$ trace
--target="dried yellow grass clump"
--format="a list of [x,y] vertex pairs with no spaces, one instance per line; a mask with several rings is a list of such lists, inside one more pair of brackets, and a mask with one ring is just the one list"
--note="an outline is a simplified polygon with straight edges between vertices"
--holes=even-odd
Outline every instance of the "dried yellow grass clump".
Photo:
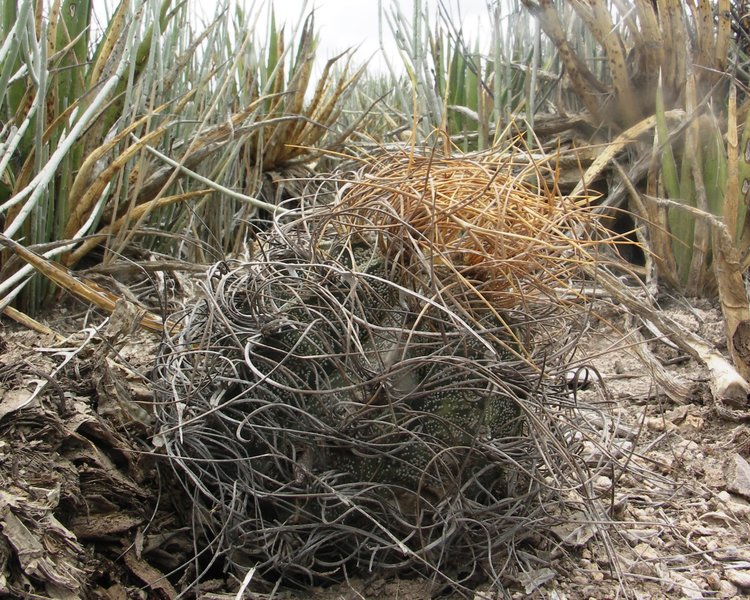
[[593,224],[589,197],[566,197],[546,185],[540,165],[516,163],[510,153],[497,151],[462,157],[419,156],[402,152],[383,153],[370,161],[358,180],[343,189],[337,211],[338,222],[353,230],[376,232],[386,256],[399,263],[409,275],[439,293],[481,302],[500,308],[514,308],[545,299],[559,302],[563,291],[568,295],[572,288],[571,282],[582,263],[592,263],[590,232]]

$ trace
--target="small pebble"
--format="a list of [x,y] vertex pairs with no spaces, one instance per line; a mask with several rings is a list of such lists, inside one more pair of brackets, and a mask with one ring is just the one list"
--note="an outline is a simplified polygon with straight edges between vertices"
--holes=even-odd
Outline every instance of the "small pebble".
[[657,432],[669,431],[673,431],[677,429],[677,427],[675,424],[665,420],[663,417],[647,417],[645,421],[646,426],[649,430]]
[[739,570],[731,569],[726,571],[726,578],[733,584],[738,587],[745,589],[750,588],[750,571],[746,570]]
[[721,586],[721,579],[719,575],[715,571],[707,574],[705,578],[708,585],[710,589],[716,591],[720,590]]
[[738,588],[730,582],[725,580],[721,580],[719,589],[717,594],[718,598],[727,599],[736,597],[739,593]]

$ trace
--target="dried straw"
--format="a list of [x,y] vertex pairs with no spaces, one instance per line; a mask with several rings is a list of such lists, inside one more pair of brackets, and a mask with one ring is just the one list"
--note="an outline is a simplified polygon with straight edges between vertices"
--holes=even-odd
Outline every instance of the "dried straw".
[[518,308],[549,300],[559,306],[561,287],[569,290],[582,262],[592,264],[594,260],[589,254],[590,239],[581,235],[593,227],[589,197],[566,197],[547,188],[539,165],[514,163],[509,153],[496,151],[459,158],[388,153],[368,161],[357,180],[343,190],[337,212],[352,230],[377,232],[386,254],[411,272],[420,271],[431,279],[430,286],[443,292],[454,290],[462,304],[481,296],[482,311],[489,307]]

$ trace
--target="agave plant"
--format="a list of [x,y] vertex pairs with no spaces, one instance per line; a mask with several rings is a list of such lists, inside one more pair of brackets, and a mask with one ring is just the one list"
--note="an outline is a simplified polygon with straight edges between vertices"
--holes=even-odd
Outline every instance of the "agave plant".
[[[537,37],[531,27],[534,23],[517,7],[488,6],[488,20],[493,24],[488,47],[481,47],[479,41],[468,39],[461,25],[461,16],[441,2],[436,15],[422,0],[413,0],[411,14],[404,14],[400,3],[393,2],[386,11],[381,5],[381,10],[398,46],[408,77],[410,94],[397,89],[395,102],[404,114],[410,114],[419,140],[427,138],[436,130],[441,131],[464,151],[485,149],[495,144],[509,141],[507,125],[512,120],[523,118],[532,124],[539,105],[543,103],[554,79],[540,62],[540,49],[533,42]],[[392,76],[396,74],[396,68],[390,65]]]
[[[106,30],[100,34],[90,27],[94,3],[57,0],[45,17],[32,0],[2,2],[0,106],[6,124],[0,134],[0,210],[4,218],[4,235],[44,253],[46,259],[62,255],[63,264],[73,266],[100,245],[106,262],[128,250],[134,238],[144,247],[189,260],[200,260],[240,248],[251,231],[248,221],[260,210],[277,211],[278,186],[267,185],[265,173],[274,172],[273,182],[295,177],[288,169],[313,160],[320,149],[338,147],[351,131],[335,127],[342,100],[360,74],[329,60],[309,97],[316,43],[312,15],[291,32],[292,44],[285,43],[285,25],[277,26],[271,9],[246,13],[225,4],[206,28],[196,33],[186,4],[152,0],[142,4],[121,0],[114,9]],[[6,307],[28,282],[29,272],[6,254],[3,259],[2,305]],[[23,310],[35,311],[50,297],[51,289],[43,280],[34,279],[18,301]],[[261,28],[246,26],[268,14],[269,25],[266,39],[261,39]]]

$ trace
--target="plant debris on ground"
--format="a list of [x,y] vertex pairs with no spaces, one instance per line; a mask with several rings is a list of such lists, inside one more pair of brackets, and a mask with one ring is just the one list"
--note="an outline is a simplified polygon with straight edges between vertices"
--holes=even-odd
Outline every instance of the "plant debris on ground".
[[[101,352],[108,367],[90,371],[90,356],[107,344],[97,336],[55,377],[56,385],[27,405],[26,400],[37,386],[49,383],[40,373],[49,373],[84,342],[76,331],[53,352],[37,352],[56,345],[56,339],[5,323],[3,330],[3,407],[0,473],[3,483],[3,586],[19,598],[35,589],[52,598],[92,597],[97,598],[176,597],[180,584],[171,573],[179,567],[183,583],[193,582],[198,565],[190,566],[193,549],[190,509],[169,476],[144,450],[152,422],[150,408],[153,398],[142,376],[151,368],[157,340],[141,332],[117,348],[120,359],[113,365],[109,347]],[[537,597],[598,598],[615,596],[717,598],[741,597],[749,587],[750,549],[747,544],[750,499],[745,458],[750,439],[749,426],[721,418],[713,408],[706,370],[682,352],[657,339],[648,344],[671,375],[682,380],[693,391],[685,403],[678,404],[666,397],[632,351],[611,349],[622,346],[622,333],[601,324],[594,326],[579,346],[597,370],[606,389],[604,409],[590,414],[592,428],[610,442],[607,452],[625,457],[632,465],[616,474],[601,468],[591,484],[610,518],[607,547],[598,541],[597,524],[580,514],[554,528],[541,547],[548,549],[549,565],[517,573],[506,586],[511,597]],[[332,586],[297,592],[281,587],[275,598],[430,598],[434,589],[418,580],[364,574]],[[672,302],[665,307],[669,314],[720,346],[722,318],[715,307]],[[216,569],[194,591],[202,599],[234,598],[241,582],[237,575]],[[601,444],[590,440],[582,446],[582,459],[593,469],[610,463]],[[83,321],[85,314],[67,311],[50,315],[46,322],[56,328]],[[580,402],[601,402],[601,392],[595,388],[579,391]],[[612,313],[607,316],[611,324],[623,324],[628,317]],[[475,597],[487,588],[478,583]]]

